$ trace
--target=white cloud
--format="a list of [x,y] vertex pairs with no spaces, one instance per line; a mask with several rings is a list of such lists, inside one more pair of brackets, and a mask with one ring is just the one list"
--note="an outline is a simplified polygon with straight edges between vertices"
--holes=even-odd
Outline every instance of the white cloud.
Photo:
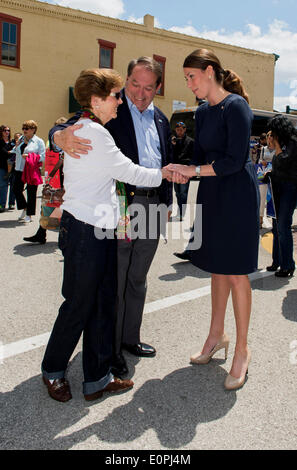
[[89,12],[106,16],[119,18],[124,12],[124,4],[123,0],[59,0],[55,2],[61,6],[68,7],[75,9],[79,9],[85,11],[89,11]]
[[235,45],[270,53],[277,53],[280,57],[276,64],[276,82],[279,83],[283,82],[288,84],[293,80],[297,78],[297,34],[291,31],[286,23],[275,19],[269,26],[268,31],[264,33],[258,25],[252,24],[247,25],[246,31],[236,31],[228,34],[225,30],[206,30],[200,31],[196,29],[191,25],[187,25],[183,28],[179,27],[175,27],[169,28],[174,31],[216,41]]

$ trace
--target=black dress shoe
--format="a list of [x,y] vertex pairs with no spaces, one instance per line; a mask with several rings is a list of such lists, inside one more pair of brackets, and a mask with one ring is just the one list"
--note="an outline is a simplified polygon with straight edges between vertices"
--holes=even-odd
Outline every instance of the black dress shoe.
[[121,347],[130,353],[136,356],[143,357],[153,357],[156,355],[156,351],[154,347],[150,345],[143,343],[134,344],[134,345],[124,343]]
[[281,277],[285,278],[288,277],[292,277],[295,269],[287,270],[280,269],[279,271],[275,272],[275,276],[277,277]]
[[277,271],[277,270],[279,266],[275,264],[270,265],[272,266],[267,266],[266,269],[267,271],[272,272]]
[[175,256],[183,260],[190,260],[190,255],[188,250],[185,250],[185,251],[181,253],[176,253],[178,252],[173,253],[174,255]]
[[120,378],[128,373],[128,368],[125,359],[122,354],[118,354],[114,356],[112,361],[111,372],[115,377],[119,377]]

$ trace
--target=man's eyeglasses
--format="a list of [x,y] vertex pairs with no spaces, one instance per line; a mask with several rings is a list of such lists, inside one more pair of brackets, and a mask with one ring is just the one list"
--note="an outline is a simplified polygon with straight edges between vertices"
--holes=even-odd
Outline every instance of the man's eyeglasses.
[[32,129],[34,128],[26,127],[22,127],[22,130],[27,130]]
[[4,132],[10,132],[10,129],[4,129]]
[[118,101],[119,100],[121,96],[121,93],[119,92],[111,92],[110,95],[111,96],[115,97]]

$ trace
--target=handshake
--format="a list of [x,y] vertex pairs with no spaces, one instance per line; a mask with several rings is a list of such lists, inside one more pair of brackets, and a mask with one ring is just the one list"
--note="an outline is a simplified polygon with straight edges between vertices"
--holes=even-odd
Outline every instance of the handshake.
[[194,176],[196,176],[196,170],[194,165],[186,166],[188,165],[174,164],[170,164],[162,168],[162,179],[166,178],[168,181],[176,183],[183,184],[187,183],[190,178]]

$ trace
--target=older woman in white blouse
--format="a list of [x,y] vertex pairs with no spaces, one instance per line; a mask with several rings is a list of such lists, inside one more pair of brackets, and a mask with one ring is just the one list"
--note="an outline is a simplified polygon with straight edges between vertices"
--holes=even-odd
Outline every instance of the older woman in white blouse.
[[[43,377],[50,396],[59,401],[68,401],[71,397],[69,382],[64,378],[68,362],[81,335],[83,332],[83,364],[84,378],[83,391],[86,401],[100,398],[104,392],[122,392],[133,388],[133,381],[116,379],[111,373],[112,343],[115,315],[116,283],[117,276],[116,263],[117,253],[116,246],[117,242],[113,234],[120,217],[119,201],[116,191],[116,180],[146,187],[157,187],[168,173],[165,169],[148,169],[134,164],[120,152],[110,134],[103,126],[111,119],[117,117],[117,108],[121,104],[120,91],[122,80],[117,71],[106,69],[84,70],[76,81],[75,94],[77,100],[85,110],[79,123],[84,126],[77,131],[77,135],[91,140],[93,149],[84,158],[74,159],[65,153],[64,166],[64,178],[65,192],[59,240],[59,244],[64,256],[64,274],[62,292],[65,300],[62,304],[47,347],[42,365]],[[96,236],[96,229],[100,229],[100,237]],[[121,243],[130,243],[124,239]]]

